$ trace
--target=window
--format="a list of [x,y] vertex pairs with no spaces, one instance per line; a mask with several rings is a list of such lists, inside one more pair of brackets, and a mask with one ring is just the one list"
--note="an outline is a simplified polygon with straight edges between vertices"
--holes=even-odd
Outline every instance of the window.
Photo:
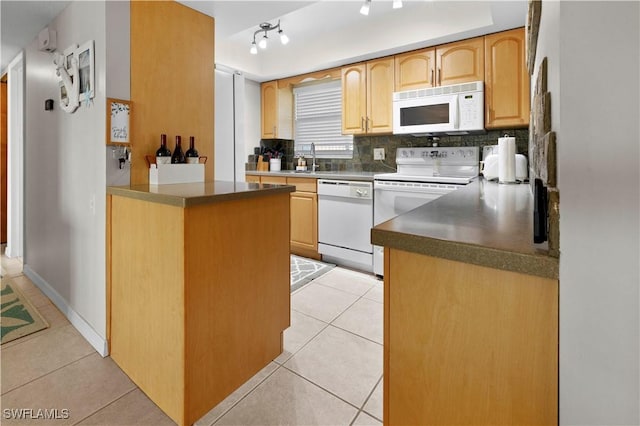
[[353,135],[342,135],[342,92],[340,80],[326,82],[318,83],[294,88],[294,129],[295,153],[304,155],[306,157],[310,156],[311,150],[311,143],[315,144],[316,158],[353,158]]

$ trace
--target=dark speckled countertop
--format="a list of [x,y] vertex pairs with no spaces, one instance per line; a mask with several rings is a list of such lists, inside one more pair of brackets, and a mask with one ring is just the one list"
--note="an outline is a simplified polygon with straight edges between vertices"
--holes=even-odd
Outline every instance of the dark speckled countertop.
[[402,215],[374,227],[371,234],[373,244],[473,264],[549,278],[558,278],[558,259],[548,255],[546,245],[533,245],[533,198],[528,184],[504,185],[479,179],[463,188],[448,194]]
[[295,191],[295,187],[287,185],[278,185],[238,182],[213,181],[215,182],[155,185],[144,184],[138,185],[107,187],[107,194],[138,199],[158,203],[184,207],[262,196],[278,193],[289,193]]

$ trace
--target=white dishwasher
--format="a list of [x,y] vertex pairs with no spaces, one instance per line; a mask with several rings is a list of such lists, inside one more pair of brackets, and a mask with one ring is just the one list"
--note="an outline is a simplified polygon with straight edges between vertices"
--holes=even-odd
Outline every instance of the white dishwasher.
[[373,248],[371,244],[370,235],[373,224],[373,187],[372,182],[319,179],[317,183],[318,203],[318,252],[323,255],[323,260],[370,272],[373,270]]

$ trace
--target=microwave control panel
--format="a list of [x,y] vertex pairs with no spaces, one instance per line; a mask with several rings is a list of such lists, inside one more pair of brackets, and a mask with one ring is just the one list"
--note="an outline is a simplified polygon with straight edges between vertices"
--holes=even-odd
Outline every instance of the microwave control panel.
[[484,101],[483,92],[476,92],[472,93],[458,94],[459,99],[458,100],[460,116],[460,128],[466,129],[467,128],[483,127],[484,123]]

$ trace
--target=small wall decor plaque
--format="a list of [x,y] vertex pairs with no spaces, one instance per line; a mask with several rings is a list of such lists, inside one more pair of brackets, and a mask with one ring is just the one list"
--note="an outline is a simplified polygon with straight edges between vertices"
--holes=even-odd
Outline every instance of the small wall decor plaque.
[[107,106],[106,110],[107,118],[107,144],[130,144],[131,107],[131,102],[129,101],[111,98],[107,98]]

